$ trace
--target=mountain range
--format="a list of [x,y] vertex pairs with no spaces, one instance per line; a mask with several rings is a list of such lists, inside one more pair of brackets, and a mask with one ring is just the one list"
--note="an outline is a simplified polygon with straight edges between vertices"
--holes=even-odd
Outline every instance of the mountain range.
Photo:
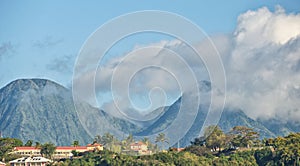
[[[177,115],[180,107],[181,97],[171,105],[159,108],[152,113],[158,116],[145,124],[141,125],[129,120],[115,117],[100,109],[83,102],[75,109],[72,96],[72,92],[68,89],[52,81],[44,79],[18,79],[8,84],[4,87],[0,89],[0,130],[3,136],[18,138],[24,141],[31,139],[42,143],[47,142],[52,142],[58,145],[70,145],[74,140],[78,140],[82,144],[90,143],[95,135],[102,135],[106,132],[110,132],[119,138],[125,137],[119,131],[126,133],[131,133],[137,136],[142,135],[146,135],[160,132],[170,125]],[[225,108],[218,124],[225,132],[229,131],[232,127],[240,125],[253,128],[260,133],[261,138],[272,137],[280,135],[285,135],[290,132],[300,132],[300,124],[285,122],[281,122],[275,119],[269,120],[254,120],[247,116],[241,109]],[[198,136],[205,119],[208,106],[204,105],[200,105],[196,118],[192,126],[186,134],[180,141],[181,146],[187,146],[194,138]],[[206,80],[204,90],[210,91],[210,84]],[[79,116],[80,110],[85,113]]]

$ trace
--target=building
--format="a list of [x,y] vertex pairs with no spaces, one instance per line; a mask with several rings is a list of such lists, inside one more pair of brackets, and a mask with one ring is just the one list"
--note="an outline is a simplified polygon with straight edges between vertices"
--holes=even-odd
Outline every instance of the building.
[[185,150],[185,148],[177,148],[173,147],[175,148],[171,148],[171,151],[175,151],[180,152]]
[[10,166],[45,166],[49,163],[52,162],[52,161],[46,158],[42,157],[21,157],[23,158],[19,158],[9,162]]
[[[76,147],[70,146],[60,146],[56,147],[55,153],[53,154],[53,158],[69,158],[73,156],[72,151],[75,151],[79,153],[82,153],[90,151],[99,151],[103,150],[103,146],[100,144],[94,143],[96,144],[89,144],[86,146],[74,146]],[[15,147],[12,153],[14,153],[20,155],[24,157],[37,156],[41,156],[40,151],[40,149],[35,147]]]
[[73,156],[72,150],[73,151],[75,151],[79,153],[83,153],[88,151],[92,151],[87,148],[87,146],[78,146],[74,147],[66,146],[58,146],[60,147],[56,147],[55,153],[53,155],[54,158],[69,158]]
[[0,166],[6,166],[6,164],[0,161]]
[[95,151],[93,150],[99,151],[103,151],[103,145],[102,144],[94,143],[93,144],[89,144],[87,145],[87,149],[90,151]]
[[24,157],[29,156],[41,156],[40,154],[40,150],[39,148],[31,147],[27,147],[23,146],[25,147],[16,147],[13,149],[13,153],[20,155]]
[[130,150],[137,153],[139,155],[147,155],[151,154],[151,151],[148,150],[148,146],[144,143],[140,141],[139,142],[131,143],[130,146]]

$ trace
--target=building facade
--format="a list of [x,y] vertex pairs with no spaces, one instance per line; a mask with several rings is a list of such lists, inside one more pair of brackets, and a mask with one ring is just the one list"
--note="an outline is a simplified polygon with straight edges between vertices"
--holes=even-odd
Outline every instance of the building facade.
[[[82,153],[90,151],[101,151],[103,150],[103,146],[100,144],[94,143],[96,144],[89,144],[86,146],[73,146],[75,147],[69,146],[60,146],[56,147],[55,153],[53,154],[53,158],[69,158],[73,156],[72,151],[76,151],[78,153]],[[20,155],[24,157],[37,156],[41,156],[40,149],[41,148],[31,147],[15,147],[12,153],[14,153]]]
[[140,141],[139,142],[131,143],[130,146],[130,150],[134,152],[138,155],[150,155],[151,153],[152,152],[148,150],[148,146],[144,143]]
[[21,157],[23,158],[19,158],[9,162],[10,166],[45,166],[49,163],[52,162],[52,161],[46,158],[42,157]]
[[0,166],[6,166],[6,164],[0,161]]

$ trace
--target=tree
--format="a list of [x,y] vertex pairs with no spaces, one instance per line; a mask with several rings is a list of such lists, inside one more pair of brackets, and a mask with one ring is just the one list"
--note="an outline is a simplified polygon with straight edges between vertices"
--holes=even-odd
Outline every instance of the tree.
[[110,150],[112,149],[112,147],[114,140],[114,136],[111,134],[107,132],[107,133],[104,134],[104,136],[102,136],[102,139],[104,146]]
[[104,144],[103,141],[102,137],[100,135],[96,135],[93,142],[94,143]]
[[79,153],[75,150],[72,150],[71,152],[73,155],[73,157],[77,157]]
[[130,143],[134,142],[134,139],[132,134],[129,134],[127,138],[126,137],[126,142],[130,144]]
[[76,147],[79,146],[79,142],[80,141],[76,140],[74,142],[73,140],[72,146]]
[[205,140],[205,144],[207,147],[212,149],[213,151],[217,151],[217,148],[220,152],[222,147],[223,148],[225,144],[225,140],[226,136],[222,130],[217,126],[208,126],[205,131],[204,136],[206,138]]
[[211,154],[210,148],[209,150],[208,148],[203,146],[192,145],[187,147],[186,146],[185,151],[187,151],[193,153],[199,156],[205,156],[209,154]]
[[157,137],[156,138],[155,142],[157,143],[161,143],[162,147],[163,150],[164,148],[164,143],[168,143],[169,145],[169,142],[167,138],[166,138],[164,133],[159,133]]
[[6,161],[4,160],[9,157],[11,154],[8,153],[11,152],[14,147],[21,146],[23,145],[23,142],[21,140],[13,138],[0,138],[0,159],[2,159],[2,161]]
[[237,126],[233,128],[232,128],[230,132],[233,136],[232,142],[233,146],[238,147],[238,146],[242,147],[246,147],[248,148],[256,142],[258,142],[257,141],[259,137],[259,133],[254,131],[252,128],[250,128],[243,126]]
[[28,140],[25,144],[25,146],[31,147],[33,143],[33,140]]
[[134,142],[134,139],[132,134],[129,134],[127,138],[126,137],[125,141],[122,142],[123,149],[128,150],[130,149],[130,144]]
[[150,141],[148,137],[144,137],[141,141],[147,145],[148,148],[150,144]]
[[35,148],[39,149],[40,147],[41,149],[41,145],[40,142],[35,142]]
[[193,145],[200,146],[204,146],[205,144],[205,139],[202,135],[202,137],[195,138],[194,141],[189,142]]
[[42,156],[46,156],[47,157],[52,158],[52,156],[54,153],[56,149],[56,146],[52,143],[46,143],[42,145],[41,144],[41,148],[40,152]]

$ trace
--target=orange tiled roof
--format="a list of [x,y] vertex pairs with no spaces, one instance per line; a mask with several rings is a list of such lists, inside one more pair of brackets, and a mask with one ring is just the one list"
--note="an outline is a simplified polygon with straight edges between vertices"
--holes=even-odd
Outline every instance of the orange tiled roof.
[[23,146],[25,147],[15,147],[15,150],[36,150],[38,148],[34,147],[27,147]]
[[[88,148],[85,146],[78,146],[74,147],[70,146],[60,146],[56,147],[56,150],[84,150]],[[19,151],[22,150],[36,150],[39,148],[33,147],[27,147],[23,146],[25,147],[15,147],[14,149]]]
[[74,147],[68,146],[60,146],[56,147],[56,150],[84,150],[88,148],[85,146],[78,146]]

